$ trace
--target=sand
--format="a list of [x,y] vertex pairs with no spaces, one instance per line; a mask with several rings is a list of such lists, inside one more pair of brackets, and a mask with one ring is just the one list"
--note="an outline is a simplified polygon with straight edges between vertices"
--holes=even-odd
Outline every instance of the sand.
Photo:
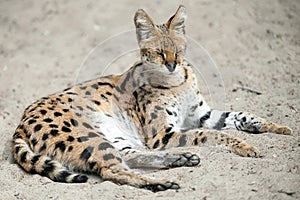
[[[1,0],[0,5],[0,128],[0,199],[155,199],[300,199],[300,143],[299,139],[300,81],[300,2],[294,0],[215,1],[136,1],[132,0],[114,1],[33,1]],[[170,178],[177,181],[181,186],[180,190],[155,193],[127,186],[119,186],[107,181],[103,182],[99,177],[92,176],[86,184],[68,184],[56,183],[45,177],[25,173],[13,160],[11,154],[11,138],[25,108],[39,98],[58,91],[72,85],[84,76],[84,70],[80,66],[93,48],[110,37],[133,29],[133,14],[139,8],[143,8],[158,22],[164,22],[173,14],[180,3],[187,7],[188,18],[186,22],[187,34],[207,51],[216,64],[217,74],[204,76],[204,81],[213,77],[218,81],[203,85],[204,94],[208,99],[221,91],[224,93],[221,98],[213,99],[211,103],[222,102],[213,106],[228,110],[247,111],[281,124],[291,127],[294,131],[293,135],[286,136],[267,133],[258,135],[239,133],[231,130],[229,134],[236,135],[259,148],[263,158],[246,158],[240,157],[219,146],[210,146],[185,150],[198,154],[201,158],[201,164],[197,167],[145,172],[149,177]],[[122,72],[131,65],[132,56],[123,60],[118,66],[109,68],[111,72]],[[111,48],[104,52],[116,53],[119,49]],[[127,46],[125,42],[117,42],[124,50]],[[249,89],[262,93],[259,94],[241,88]]]

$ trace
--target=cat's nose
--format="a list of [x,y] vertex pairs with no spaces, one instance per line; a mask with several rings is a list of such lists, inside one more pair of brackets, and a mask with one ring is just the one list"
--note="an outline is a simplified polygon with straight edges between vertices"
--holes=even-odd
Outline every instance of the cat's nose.
[[176,63],[174,62],[170,62],[166,63],[166,66],[169,71],[169,72],[173,72],[174,71],[176,67]]

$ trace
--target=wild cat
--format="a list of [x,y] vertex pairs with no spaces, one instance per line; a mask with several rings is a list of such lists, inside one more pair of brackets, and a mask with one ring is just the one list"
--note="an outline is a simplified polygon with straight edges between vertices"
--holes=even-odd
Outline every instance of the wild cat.
[[280,134],[291,134],[291,129],[274,123],[245,112],[228,112],[211,109],[201,95],[196,77],[193,71],[193,67],[184,57],[186,48],[185,29],[186,14],[184,6],[180,6],[175,14],[163,25],[156,25],[143,9],[139,9],[135,14],[134,20],[141,59],[122,75],[112,75],[98,78],[69,88],[60,93],[54,94],[36,101],[25,110],[23,117],[13,136],[13,154],[16,161],[25,171],[42,175],[59,182],[78,183],[87,181],[87,175],[73,173],[72,169],[77,170],[91,172],[117,184],[127,184],[135,187],[148,189],[154,192],[170,189],[180,189],[179,185],[173,181],[151,179],[134,172],[133,168],[167,168],[198,165],[200,161],[199,157],[180,148],[181,153],[174,153],[166,152],[167,149],[181,147],[200,146],[204,144],[220,144],[228,146],[233,152],[241,156],[259,157],[259,152],[257,148],[238,138],[227,135],[223,130],[232,129],[253,133],[270,132]]

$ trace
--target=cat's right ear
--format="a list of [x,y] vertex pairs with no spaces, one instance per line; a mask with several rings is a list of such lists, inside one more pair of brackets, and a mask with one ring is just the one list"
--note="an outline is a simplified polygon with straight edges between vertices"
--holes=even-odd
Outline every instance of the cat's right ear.
[[153,21],[143,9],[139,9],[135,14],[134,19],[134,23],[135,23],[137,38],[139,43],[144,40],[147,40],[152,38],[156,36],[156,29],[154,24]]

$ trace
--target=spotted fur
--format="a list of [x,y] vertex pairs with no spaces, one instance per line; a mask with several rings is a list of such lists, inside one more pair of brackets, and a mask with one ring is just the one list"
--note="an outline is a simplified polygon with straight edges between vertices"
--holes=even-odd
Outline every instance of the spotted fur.
[[87,176],[72,172],[77,170],[90,172],[99,175],[105,180],[113,181],[118,184],[127,184],[135,187],[148,189],[155,192],[170,189],[178,189],[180,185],[169,180],[158,180],[145,177],[134,172],[132,168],[166,168],[198,165],[201,160],[198,156],[187,152],[177,153],[169,153],[167,149],[179,147],[200,146],[207,144],[222,144],[227,146],[235,153],[242,156],[259,157],[259,151],[253,146],[238,138],[227,135],[223,130],[232,129],[254,133],[271,132],[281,134],[291,134],[291,129],[244,112],[224,112],[211,109],[200,94],[193,68],[189,62],[183,59],[186,47],[184,24],[186,16],[184,7],[180,6],[175,15],[171,17],[167,23],[159,26],[154,24],[151,18],[142,10],[137,11],[134,18],[138,42],[140,46],[141,60],[135,64],[123,74],[118,76],[114,75],[103,77],[74,86],[63,91],[41,99],[29,106],[25,111],[22,119],[13,136],[13,154],[16,161],[25,171],[42,175],[59,182],[78,183],[87,181]]

